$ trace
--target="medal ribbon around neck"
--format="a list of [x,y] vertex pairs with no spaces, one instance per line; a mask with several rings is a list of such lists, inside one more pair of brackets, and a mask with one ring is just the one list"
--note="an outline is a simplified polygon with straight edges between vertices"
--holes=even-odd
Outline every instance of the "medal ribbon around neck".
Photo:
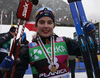
[[52,35],[51,40],[51,48],[52,54],[51,52],[52,57],[52,61],[50,58],[49,54],[48,54],[46,49],[39,35],[37,39],[38,39],[38,42],[40,46],[48,60],[53,66],[54,64],[54,56],[55,58],[54,49],[54,37]]

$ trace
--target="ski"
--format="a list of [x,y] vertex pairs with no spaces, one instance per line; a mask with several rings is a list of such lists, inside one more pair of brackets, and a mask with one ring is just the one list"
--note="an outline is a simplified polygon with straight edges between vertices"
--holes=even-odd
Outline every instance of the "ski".
[[90,78],[94,78],[93,73],[93,72],[92,69],[93,71],[90,57],[88,50],[88,46],[85,40],[85,38],[83,34],[83,31],[82,31],[79,17],[76,6],[75,2],[72,1],[74,0],[68,0],[68,1],[72,15],[74,22],[77,34],[78,39],[80,46],[80,47],[82,54],[84,62],[85,67],[86,69],[87,77]]
[[[88,44],[90,55],[90,56],[92,60],[90,61],[92,61],[93,69],[95,77],[96,78],[100,78],[100,71],[98,62],[97,53],[95,49],[94,42],[91,36],[90,35],[86,35],[87,40],[86,38]],[[77,1],[76,0],[77,9],[78,7],[79,14],[82,24],[83,27],[86,22],[87,22],[87,18],[86,18],[83,6],[81,0]],[[84,32],[84,34],[85,34],[85,33]]]

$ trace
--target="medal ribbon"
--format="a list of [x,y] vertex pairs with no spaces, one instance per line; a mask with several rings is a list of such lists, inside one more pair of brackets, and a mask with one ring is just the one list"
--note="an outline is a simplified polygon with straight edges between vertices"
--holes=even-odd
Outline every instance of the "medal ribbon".
[[51,40],[51,47],[52,55],[51,53],[52,57],[52,60],[51,60],[49,55],[48,54],[46,49],[40,37],[40,36],[36,39],[38,39],[38,42],[40,46],[48,60],[53,66],[54,64],[54,55],[55,57],[54,52],[54,37],[52,35]]
[[52,58],[53,63],[54,63],[54,59],[55,55],[54,50],[54,37],[52,35],[51,40],[51,46]]

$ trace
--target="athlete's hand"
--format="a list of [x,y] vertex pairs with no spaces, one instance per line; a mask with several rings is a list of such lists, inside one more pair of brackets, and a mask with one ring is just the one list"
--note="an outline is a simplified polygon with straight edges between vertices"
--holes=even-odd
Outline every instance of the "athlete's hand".
[[10,71],[13,67],[14,65],[14,61],[10,56],[6,56],[0,65],[0,70],[6,72],[6,71]]
[[85,34],[94,35],[96,30],[95,26],[92,24],[92,23],[88,22],[84,24],[83,29],[83,30]]

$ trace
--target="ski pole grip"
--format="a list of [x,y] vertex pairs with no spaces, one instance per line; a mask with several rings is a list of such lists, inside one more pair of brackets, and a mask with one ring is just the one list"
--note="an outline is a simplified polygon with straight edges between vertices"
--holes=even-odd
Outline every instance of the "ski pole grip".
[[19,5],[18,10],[16,16],[18,18],[24,20],[29,21],[32,9],[33,5],[31,2],[27,2],[26,0],[22,0]]
[[68,0],[68,3],[79,1],[82,1],[80,0]]

